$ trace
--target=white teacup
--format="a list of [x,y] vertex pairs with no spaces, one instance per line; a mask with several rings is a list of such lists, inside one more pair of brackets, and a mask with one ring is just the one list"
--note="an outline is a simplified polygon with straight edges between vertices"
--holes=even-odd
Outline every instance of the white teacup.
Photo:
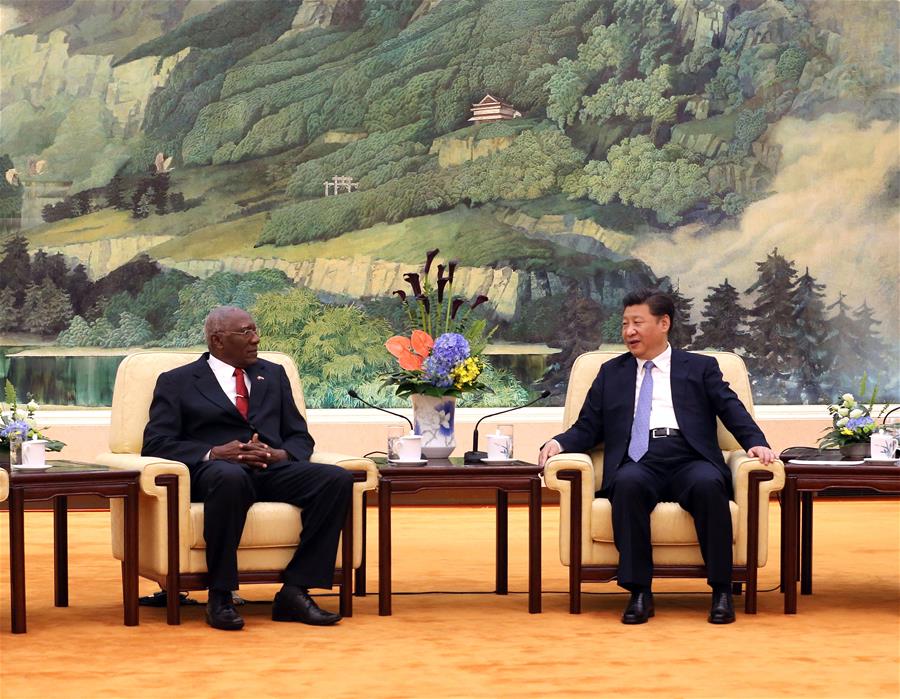
[[487,460],[507,460],[511,458],[512,454],[512,439],[509,435],[499,434],[489,434],[487,437]]
[[422,440],[421,435],[408,434],[396,440],[397,460],[403,462],[411,462],[421,460],[422,448],[421,444]]
[[26,466],[38,467],[46,465],[46,449],[45,451],[46,440],[36,439],[31,440],[26,440],[22,442],[22,463]]
[[879,432],[871,434],[870,445],[870,450],[871,458],[876,459],[894,459],[898,446],[898,439],[887,433],[883,432]]

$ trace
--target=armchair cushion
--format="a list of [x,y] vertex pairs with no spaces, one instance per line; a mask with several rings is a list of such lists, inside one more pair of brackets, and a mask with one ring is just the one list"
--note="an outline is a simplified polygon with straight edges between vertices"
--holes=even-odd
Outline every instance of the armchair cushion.
[[[651,513],[651,534],[653,546],[697,546],[697,537],[693,519],[689,513],[673,502],[660,502]],[[612,544],[614,541],[612,523],[611,501],[604,498],[596,498],[592,501],[590,534],[593,541]],[[733,532],[733,541],[737,540],[739,509],[735,502],[730,502],[730,509]]]

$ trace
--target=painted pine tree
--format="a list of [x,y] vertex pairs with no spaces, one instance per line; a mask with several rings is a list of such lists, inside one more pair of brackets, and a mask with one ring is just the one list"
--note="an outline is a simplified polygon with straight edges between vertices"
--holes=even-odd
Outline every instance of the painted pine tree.
[[791,295],[794,324],[791,335],[793,347],[793,353],[791,371],[793,384],[799,392],[798,398],[805,403],[827,401],[830,397],[833,387],[828,385],[827,374],[834,361],[828,347],[828,340],[833,331],[828,327],[825,314],[824,293],[825,285],[817,283],[806,268],[805,273],[798,279]]
[[748,311],[739,304],[739,291],[726,280],[716,287],[708,287],[710,294],[705,297],[704,302],[703,319],[700,324],[700,333],[693,343],[693,349],[712,349],[736,352],[741,348],[746,350],[750,345],[750,337],[745,329],[748,319]]
[[690,346],[696,331],[696,325],[690,322],[693,300],[682,295],[677,285],[672,288],[671,293],[674,301],[675,311],[675,315],[669,335],[669,340],[673,347],[680,348],[685,348]]
[[757,262],[758,278],[745,292],[749,294],[756,294],[756,300],[749,312],[751,319],[749,323],[751,376],[754,383],[760,388],[762,393],[775,397],[789,389],[788,383],[793,354],[793,328],[794,324],[792,298],[797,273],[792,263],[779,253],[776,246],[763,262]]

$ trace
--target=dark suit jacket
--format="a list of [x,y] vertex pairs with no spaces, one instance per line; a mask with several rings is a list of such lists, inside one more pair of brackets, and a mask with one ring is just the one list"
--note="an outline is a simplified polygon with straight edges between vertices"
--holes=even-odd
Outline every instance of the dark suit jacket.
[[[256,431],[261,441],[272,447],[285,449],[295,461],[308,461],[313,451],[314,442],[294,401],[286,373],[280,365],[260,359],[245,370],[251,383],[248,421],[243,418],[221,388],[207,361],[209,354],[205,352],[197,361],[161,374],[158,378],[150,408],[150,418],[144,432],[142,454],[180,461],[192,469],[201,464],[210,448],[233,440],[248,441]],[[268,466],[276,469],[279,463]]]
[[[730,474],[718,445],[716,420],[717,416],[745,450],[755,446],[768,446],[764,436],[734,392],[724,380],[715,358],[672,348],[671,387],[674,410],[682,435],[691,447],[723,472],[730,484]],[[555,437],[564,452],[584,453],[603,442],[604,448],[603,489],[608,487],[618,467],[625,460],[632,427],[638,362],[629,352],[603,363],[589,391],[577,420],[567,431]]]

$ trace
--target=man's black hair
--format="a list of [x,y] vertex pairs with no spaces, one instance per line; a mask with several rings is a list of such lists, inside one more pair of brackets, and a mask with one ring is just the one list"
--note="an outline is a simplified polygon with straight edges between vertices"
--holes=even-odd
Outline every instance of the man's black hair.
[[668,314],[671,324],[674,324],[675,314],[675,306],[673,297],[669,294],[658,289],[650,288],[646,288],[630,292],[623,297],[623,310],[630,306],[646,304],[654,317],[661,317]]

